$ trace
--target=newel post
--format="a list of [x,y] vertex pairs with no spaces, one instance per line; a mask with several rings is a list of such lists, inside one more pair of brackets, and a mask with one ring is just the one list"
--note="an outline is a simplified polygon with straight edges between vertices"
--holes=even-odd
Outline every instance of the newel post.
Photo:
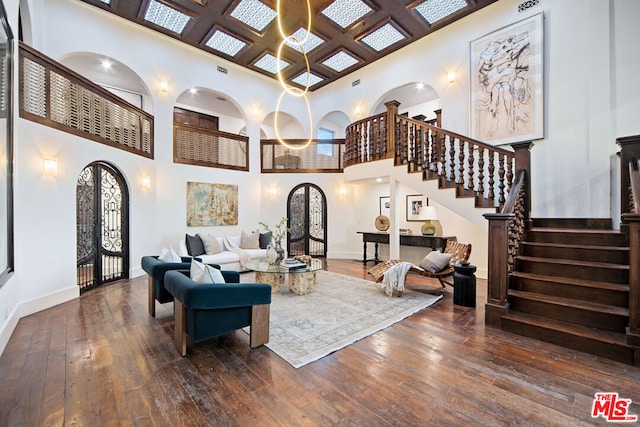
[[400,102],[393,100],[385,103],[386,109],[386,119],[387,153],[387,157],[395,157],[395,140],[396,130],[395,128],[396,122],[395,118],[398,113],[398,109]]
[[497,328],[501,328],[501,317],[509,311],[509,304],[507,300],[507,295],[509,271],[508,263],[509,255],[509,224],[512,219],[515,218],[515,214],[509,213],[507,214],[497,213],[482,215],[489,221],[488,232],[488,270],[487,283],[488,287],[487,302],[485,306],[485,325]]
[[438,110],[434,110],[434,112],[436,115],[436,126],[440,128],[442,127],[442,114],[441,116],[442,110],[440,109],[436,109]]
[[635,348],[635,364],[640,366],[640,214],[628,214],[622,215],[623,223],[628,226],[629,252],[629,325],[626,332],[627,338],[627,343]]
[[531,228],[530,214],[531,206],[531,188],[530,183],[532,182],[531,173],[531,158],[530,151],[534,144],[530,141],[525,142],[515,143],[511,144],[512,149],[513,147],[515,160],[514,179],[520,169],[524,169],[526,172],[526,179],[524,185],[524,200],[523,204],[524,212],[524,222],[526,230]]

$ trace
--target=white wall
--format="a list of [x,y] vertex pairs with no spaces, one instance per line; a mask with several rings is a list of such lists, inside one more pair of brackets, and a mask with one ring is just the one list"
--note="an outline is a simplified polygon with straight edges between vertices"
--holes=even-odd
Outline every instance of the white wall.
[[[286,195],[297,183],[311,181],[321,186],[329,199],[329,256],[360,259],[362,244],[356,232],[372,224],[371,203],[376,207],[378,189],[364,184],[347,184],[348,197],[341,198],[336,192],[343,183],[342,175],[259,175],[259,126],[275,109],[281,90],[276,81],[108,14],[76,0],[27,0],[35,34],[29,34],[33,47],[56,59],[73,52],[91,52],[111,57],[129,66],[150,88],[155,120],[155,160],[149,160],[16,118],[15,187],[16,274],[0,289],[0,351],[4,347],[19,317],[77,296],[75,281],[75,180],[84,166],[97,159],[113,162],[124,173],[131,190],[131,248],[132,274],[140,274],[136,264],[141,256],[177,242],[185,232],[237,233],[242,229],[254,229],[260,219],[273,224],[286,213]],[[411,45],[314,92],[310,97],[313,119],[316,124],[330,112],[343,112],[354,122],[357,104],[366,116],[380,95],[409,82],[422,81],[432,86],[440,96],[444,127],[464,134],[469,132],[469,41],[543,10],[545,17],[545,139],[536,142],[533,152],[533,215],[539,217],[609,217],[611,206],[610,195],[617,184],[611,179],[616,137],[640,133],[640,84],[635,76],[640,63],[636,42],[640,36],[635,17],[640,16],[640,2],[633,0],[542,0],[536,8],[518,15],[518,0],[502,0]],[[257,105],[262,115],[245,123],[250,142],[250,173],[180,165],[172,163],[172,112],[176,97],[191,87],[205,87],[229,95],[248,118]],[[240,213],[238,227],[187,228],[185,224],[186,181],[239,184]],[[306,135],[310,125],[295,100],[285,96],[281,111],[295,117]],[[57,155],[61,172],[55,180],[43,179],[41,169],[43,157]],[[460,241],[477,239],[474,226],[452,225]],[[18,0],[4,0],[12,27],[17,35]],[[146,193],[139,188],[139,179],[147,173],[152,177],[152,188]],[[157,91],[161,79],[171,82],[167,95]],[[270,200],[264,190],[274,184],[281,191]],[[457,82],[450,84],[446,81],[449,69],[457,72]],[[216,72],[216,64],[229,69],[228,75]],[[350,86],[354,79],[362,80],[359,86]]]

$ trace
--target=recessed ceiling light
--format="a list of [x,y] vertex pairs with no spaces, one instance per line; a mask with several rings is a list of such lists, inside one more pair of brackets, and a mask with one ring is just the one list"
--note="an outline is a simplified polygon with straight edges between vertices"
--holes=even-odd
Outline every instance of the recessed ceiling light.
[[186,26],[191,20],[192,18],[176,9],[168,6],[155,0],[151,0],[146,11],[144,19],[147,21],[176,33],[181,34]]
[[359,0],[337,0],[324,9],[321,13],[344,29],[348,27],[355,22],[373,10],[365,3]]
[[293,79],[291,81],[301,86],[306,87],[307,85],[307,76],[309,75],[309,88],[324,80],[322,77],[315,75],[317,74],[311,73],[310,76],[305,70],[305,72],[299,75]]
[[230,15],[234,18],[240,21],[246,25],[260,32],[276,18],[277,14],[275,11],[258,0],[241,0],[236,6]]
[[190,88],[189,91],[190,94],[193,95],[197,94],[197,88]]
[[[278,61],[276,57],[270,54],[266,54],[253,64],[255,66],[273,74],[276,74],[277,70],[277,65]],[[281,59],[280,61],[280,71],[291,64],[286,61]]]
[[205,43],[208,47],[232,57],[234,56],[247,45],[247,43],[219,29],[215,29],[209,40]]
[[110,60],[105,58],[106,59],[102,59],[101,64],[101,66],[105,69],[109,69],[111,68],[113,64]]
[[[325,42],[324,40],[312,33],[307,32],[306,28],[299,28],[292,36],[298,42],[285,41],[286,44],[292,48],[300,52],[308,53],[315,48]],[[300,42],[304,40],[305,41],[302,45],[302,50],[299,42]]]
[[416,84],[416,88],[420,90],[423,89],[424,89],[425,85],[425,84],[421,82]]
[[99,0],[102,2],[109,5],[111,4],[111,1],[109,0]]
[[341,72],[346,69],[351,67],[359,62],[357,59],[342,50],[323,61],[322,64],[338,72]]
[[427,0],[414,8],[415,11],[418,12],[427,23],[432,24],[454,13],[463,8],[468,6],[466,0]]
[[364,37],[360,40],[378,52],[406,38],[405,36],[396,29],[391,23],[387,23],[373,32]]

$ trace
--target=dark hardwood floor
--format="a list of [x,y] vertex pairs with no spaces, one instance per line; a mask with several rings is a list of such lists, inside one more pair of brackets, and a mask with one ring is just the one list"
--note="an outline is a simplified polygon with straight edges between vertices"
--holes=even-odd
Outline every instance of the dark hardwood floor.
[[[156,426],[205,426],[392,425],[403,426],[426,425],[606,425],[605,419],[590,417],[595,392],[618,392],[621,398],[632,399],[630,414],[640,415],[640,368],[631,366],[484,327],[485,281],[478,280],[477,309],[454,306],[450,287],[440,302],[376,334],[297,370],[265,347],[250,350],[247,336],[242,330],[195,346],[190,344],[188,357],[180,357],[173,346],[173,304],[157,305],[156,319],[147,314],[147,277],[113,283],[84,293],[80,298],[21,319],[0,360],[0,426],[102,426],[125,425]],[[366,278],[366,270],[359,261],[329,260],[330,271]],[[440,285],[433,279],[410,277],[408,286],[426,283],[436,290]]]

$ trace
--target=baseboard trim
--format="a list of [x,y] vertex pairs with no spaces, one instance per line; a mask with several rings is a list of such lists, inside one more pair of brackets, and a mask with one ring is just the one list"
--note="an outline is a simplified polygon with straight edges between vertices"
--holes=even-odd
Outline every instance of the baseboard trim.
[[11,336],[21,318],[79,297],[79,287],[75,285],[31,300],[21,302],[13,311],[6,321],[2,330],[0,330],[0,356],[3,352],[8,343]]

